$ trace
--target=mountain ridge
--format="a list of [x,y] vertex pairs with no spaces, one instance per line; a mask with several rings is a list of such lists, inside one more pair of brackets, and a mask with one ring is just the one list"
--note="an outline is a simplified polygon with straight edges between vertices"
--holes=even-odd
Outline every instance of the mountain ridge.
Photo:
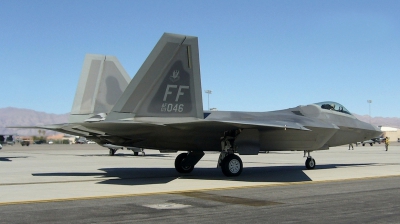
[[[0,134],[15,134],[23,136],[29,136],[38,135],[38,129],[25,129],[5,128],[8,126],[28,126],[45,125],[54,124],[67,123],[68,121],[69,113],[63,114],[56,114],[36,111],[34,110],[22,108],[8,107],[4,108],[0,108]],[[50,131],[46,131],[46,135],[52,135],[58,132]]]

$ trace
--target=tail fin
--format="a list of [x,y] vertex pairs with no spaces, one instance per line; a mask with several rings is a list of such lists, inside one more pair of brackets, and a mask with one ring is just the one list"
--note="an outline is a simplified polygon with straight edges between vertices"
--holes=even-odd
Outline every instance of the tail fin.
[[130,83],[106,119],[109,120],[123,119],[137,117],[176,117],[203,118],[199,55],[198,42],[198,37],[164,33],[148,57]]
[[109,113],[130,82],[130,78],[116,57],[112,56],[87,54],[85,58],[80,78],[76,92],[74,101],[68,123],[81,122],[88,118],[100,113]]

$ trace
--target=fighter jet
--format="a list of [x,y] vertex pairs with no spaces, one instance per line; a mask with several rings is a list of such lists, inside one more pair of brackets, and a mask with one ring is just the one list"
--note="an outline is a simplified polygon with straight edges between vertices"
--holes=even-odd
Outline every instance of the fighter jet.
[[175,167],[179,173],[190,173],[207,150],[221,152],[217,164],[226,176],[239,176],[243,169],[243,163],[238,155],[256,155],[261,151],[288,151],[297,150],[309,152],[305,164],[307,169],[314,169],[316,165],[315,159],[311,156],[311,152],[373,138],[382,134],[379,128],[359,120],[354,116],[341,104],[334,102],[325,102],[303,105],[283,110],[267,112],[205,111],[203,111],[198,42],[198,37],[192,36],[165,33],[161,38],[111,110],[109,114],[99,119],[87,119],[79,124],[79,130],[89,130],[103,134],[102,139],[119,146],[134,147],[149,149],[187,151],[176,156]]

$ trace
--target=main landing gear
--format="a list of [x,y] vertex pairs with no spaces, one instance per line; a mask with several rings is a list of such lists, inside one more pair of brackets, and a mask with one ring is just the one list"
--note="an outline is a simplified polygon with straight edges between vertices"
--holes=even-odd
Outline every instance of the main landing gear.
[[181,153],[176,157],[175,164],[175,169],[180,173],[189,173],[193,171],[194,167],[194,165],[184,165],[183,163],[186,158],[187,158],[188,154],[189,153]]
[[180,173],[189,173],[193,171],[194,167],[200,159],[204,156],[204,152],[202,151],[191,151],[193,152],[186,153],[182,153],[177,156],[175,162],[175,169]]
[[[235,176],[239,176],[243,169],[243,165],[242,161],[239,156],[236,155],[231,152],[221,152],[218,163],[218,167],[220,167],[224,175],[230,177]],[[177,172],[182,173],[189,173],[193,171],[194,167],[200,159],[204,156],[204,152],[200,151],[201,152],[197,152],[182,153],[177,156],[175,160],[175,168]]]
[[219,161],[217,167],[221,167],[221,169],[224,175],[228,177],[237,176],[239,176],[241,173],[243,169],[243,165],[242,161],[239,156],[236,155],[231,152],[221,152]]
[[234,141],[239,134],[240,134],[241,130],[233,130],[231,131],[225,132],[224,136],[221,140],[221,148],[222,150],[220,154],[218,162],[217,167],[220,167],[224,175],[228,177],[239,176],[241,173],[243,169],[243,165],[242,161],[239,156],[235,155],[234,153],[235,151],[233,145],[234,145]]
[[[225,176],[231,177],[240,175],[243,169],[243,165],[242,161],[239,156],[234,154],[233,144],[236,137],[240,132],[240,130],[234,130],[225,133],[224,137],[221,138],[221,147],[222,149],[219,158],[217,166],[221,168],[222,172]],[[194,167],[197,163],[204,155],[203,151],[194,151],[186,153],[182,153],[177,156],[175,162],[175,169],[180,173],[189,173],[193,171]]]
[[[234,141],[236,137],[241,133],[241,129],[225,132],[224,137],[221,138],[221,152],[218,161],[217,168],[221,168],[222,173],[226,176],[229,177],[239,176],[243,170],[243,163],[239,156],[235,155]],[[204,151],[193,151],[186,153],[182,153],[177,156],[175,162],[175,169],[180,173],[189,173],[193,171],[194,167],[198,162],[204,155]],[[306,169],[314,169],[316,165],[315,160],[310,156],[311,151],[304,151],[308,153],[305,163]]]

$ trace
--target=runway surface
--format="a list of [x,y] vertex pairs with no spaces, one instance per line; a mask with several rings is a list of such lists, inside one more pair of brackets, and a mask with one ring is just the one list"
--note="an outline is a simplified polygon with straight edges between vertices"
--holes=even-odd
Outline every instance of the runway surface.
[[181,223],[194,222],[201,223],[221,221],[266,223],[289,222],[304,222],[319,223],[323,222],[396,223],[400,221],[399,203],[400,163],[400,146],[396,143],[391,145],[389,151],[384,151],[384,145],[359,146],[349,151],[347,147],[336,147],[329,150],[312,153],[317,165],[316,170],[305,170],[303,152],[273,152],[256,156],[241,156],[245,167],[240,177],[226,178],[219,169],[215,168],[219,153],[207,153],[191,174],[183,175],[177,173],[172,165],[177,154],[161,154],[156,151],[146,150],[146,156],[133,156],[133,152],[125,150],[118,151],[115,157],[108,156],[108,149],[94,145],[57,145],[5,146],[0,152],[0,216],[1,222],[11,223],[42,222],[72,222],[76,223],[99,222],[172,222]]

